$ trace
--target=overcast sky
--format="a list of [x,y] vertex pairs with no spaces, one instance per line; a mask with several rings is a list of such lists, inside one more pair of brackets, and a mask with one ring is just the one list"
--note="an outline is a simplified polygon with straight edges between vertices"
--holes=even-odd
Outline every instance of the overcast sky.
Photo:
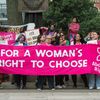
[[0,3],[6,3],[6,0],[0,0]]

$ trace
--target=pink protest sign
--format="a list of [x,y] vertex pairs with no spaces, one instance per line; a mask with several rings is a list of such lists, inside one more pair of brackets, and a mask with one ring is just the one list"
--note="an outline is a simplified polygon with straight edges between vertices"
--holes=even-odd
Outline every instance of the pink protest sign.
[[0,44],[2,44],[13,45],[15,42],[15,33],[11,32],[0,32]]
[[0,45],[0,73],[12,74],[16,74],[33,75],[57,75],[74,74],[100,74],[100,47],[99,45],[89,44],[88,45],[84,45],[66,46],[23,46],[8,46]]

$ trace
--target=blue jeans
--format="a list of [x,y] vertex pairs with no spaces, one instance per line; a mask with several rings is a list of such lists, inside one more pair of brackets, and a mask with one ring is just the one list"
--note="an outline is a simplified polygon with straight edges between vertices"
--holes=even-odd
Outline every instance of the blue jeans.
[[100,87],[100,75],[95,75],[91,74],[88,76],[89,82],[89,87],[93,87],[94,88],[96,84],[96,88],[99,87]]

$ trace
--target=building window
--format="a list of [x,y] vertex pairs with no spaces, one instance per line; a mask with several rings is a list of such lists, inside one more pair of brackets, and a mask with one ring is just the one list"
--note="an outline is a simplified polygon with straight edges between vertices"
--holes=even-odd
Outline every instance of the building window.
[[0,4],[0,18],[7,18],[7,8],[6,4]]

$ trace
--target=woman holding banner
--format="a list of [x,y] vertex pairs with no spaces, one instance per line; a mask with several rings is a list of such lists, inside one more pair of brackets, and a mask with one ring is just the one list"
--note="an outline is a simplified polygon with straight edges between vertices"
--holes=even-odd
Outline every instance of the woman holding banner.
[[[54,90],[55,90],[54,87],[54,76],[46,76],[48,83],[49,89]],[[52,35],[48,35],[46,36],[46,40],[45,43],[46,41],[46,46],[51,46],[52,44],[51,45],[52,39],[52,37],[54,34],[51,36]]]
[[[42,90],[43,88],[44,83],[46,83],[46,79],[45,76],[37,76],[36,84],[37,90]],[[36,45],[45,45],[45,42],[46,36],[41,34],[41,36],[40,34],[37,38],[37,42]]]
[[[26,88],[26,79],[27,79],[26,75],[14,75],[15,79],[15,83],[16,83],[18,89],[22,89]],[[27,46],[26,39],[25,35],[21,34],[20,34],[16,41],[15,45],[18,46]]]
[[[43,88],[43,86],[46,81],[46,79],[47,79],[49,87],[49,89],[54,90],[54,77],[52,76],[38,76],[37,79],[37,84],[36,82],[37,90],[42,90]],[[51,46],[51,42],[52,38],[51,35],[47,35],[45,39],[44,35],[40,35],[38,38],[38,42],[37,45],[40,45]]]
[[[74,45],[79,45],[86,44],[86,42],[84,40],[83,36],[80,34],[76,34],[75,38],[74,39]],[[77,88],[77,75],[72,75],[72,79],[74,84],[74,88]],[[81,77],[84,83],[85,87],[88,87],[87,79],[86,75],[81,75]]]
[[[0,38],[0,44],[7,45],[7,41],[5,40],[4,39],[1,35]],[[0,73],[0,88],[3,88],[1,84],[2,84],[4,76],[4,74]]]
[[[88,76],[89,82],[89,89],[94,89],[96,87],[96,89],[100,90],[100,75],[95,75],[91,74]],[[86,43],[89,44],[100,44],[99,40],[98,42],[99,36],[99,34],[95,32],[91,32],[91,40]],[[97,86],[95,86],[95,85],[96,85]]]
[[3,81],[3,74],[0,73],[0,88],[3,88],[1,85]]
[[[69,75],[56,75],[55,78],[55,82],[56,88],[62,89],[60,88],[66,88],[64,80],[67,82],[69,79]],[[63,31],[61,32],[59,32],[59,36],[60,34],[59,39],[59,44],[60,46],[64,46],[69,45],[69,42],[66,38]]]

